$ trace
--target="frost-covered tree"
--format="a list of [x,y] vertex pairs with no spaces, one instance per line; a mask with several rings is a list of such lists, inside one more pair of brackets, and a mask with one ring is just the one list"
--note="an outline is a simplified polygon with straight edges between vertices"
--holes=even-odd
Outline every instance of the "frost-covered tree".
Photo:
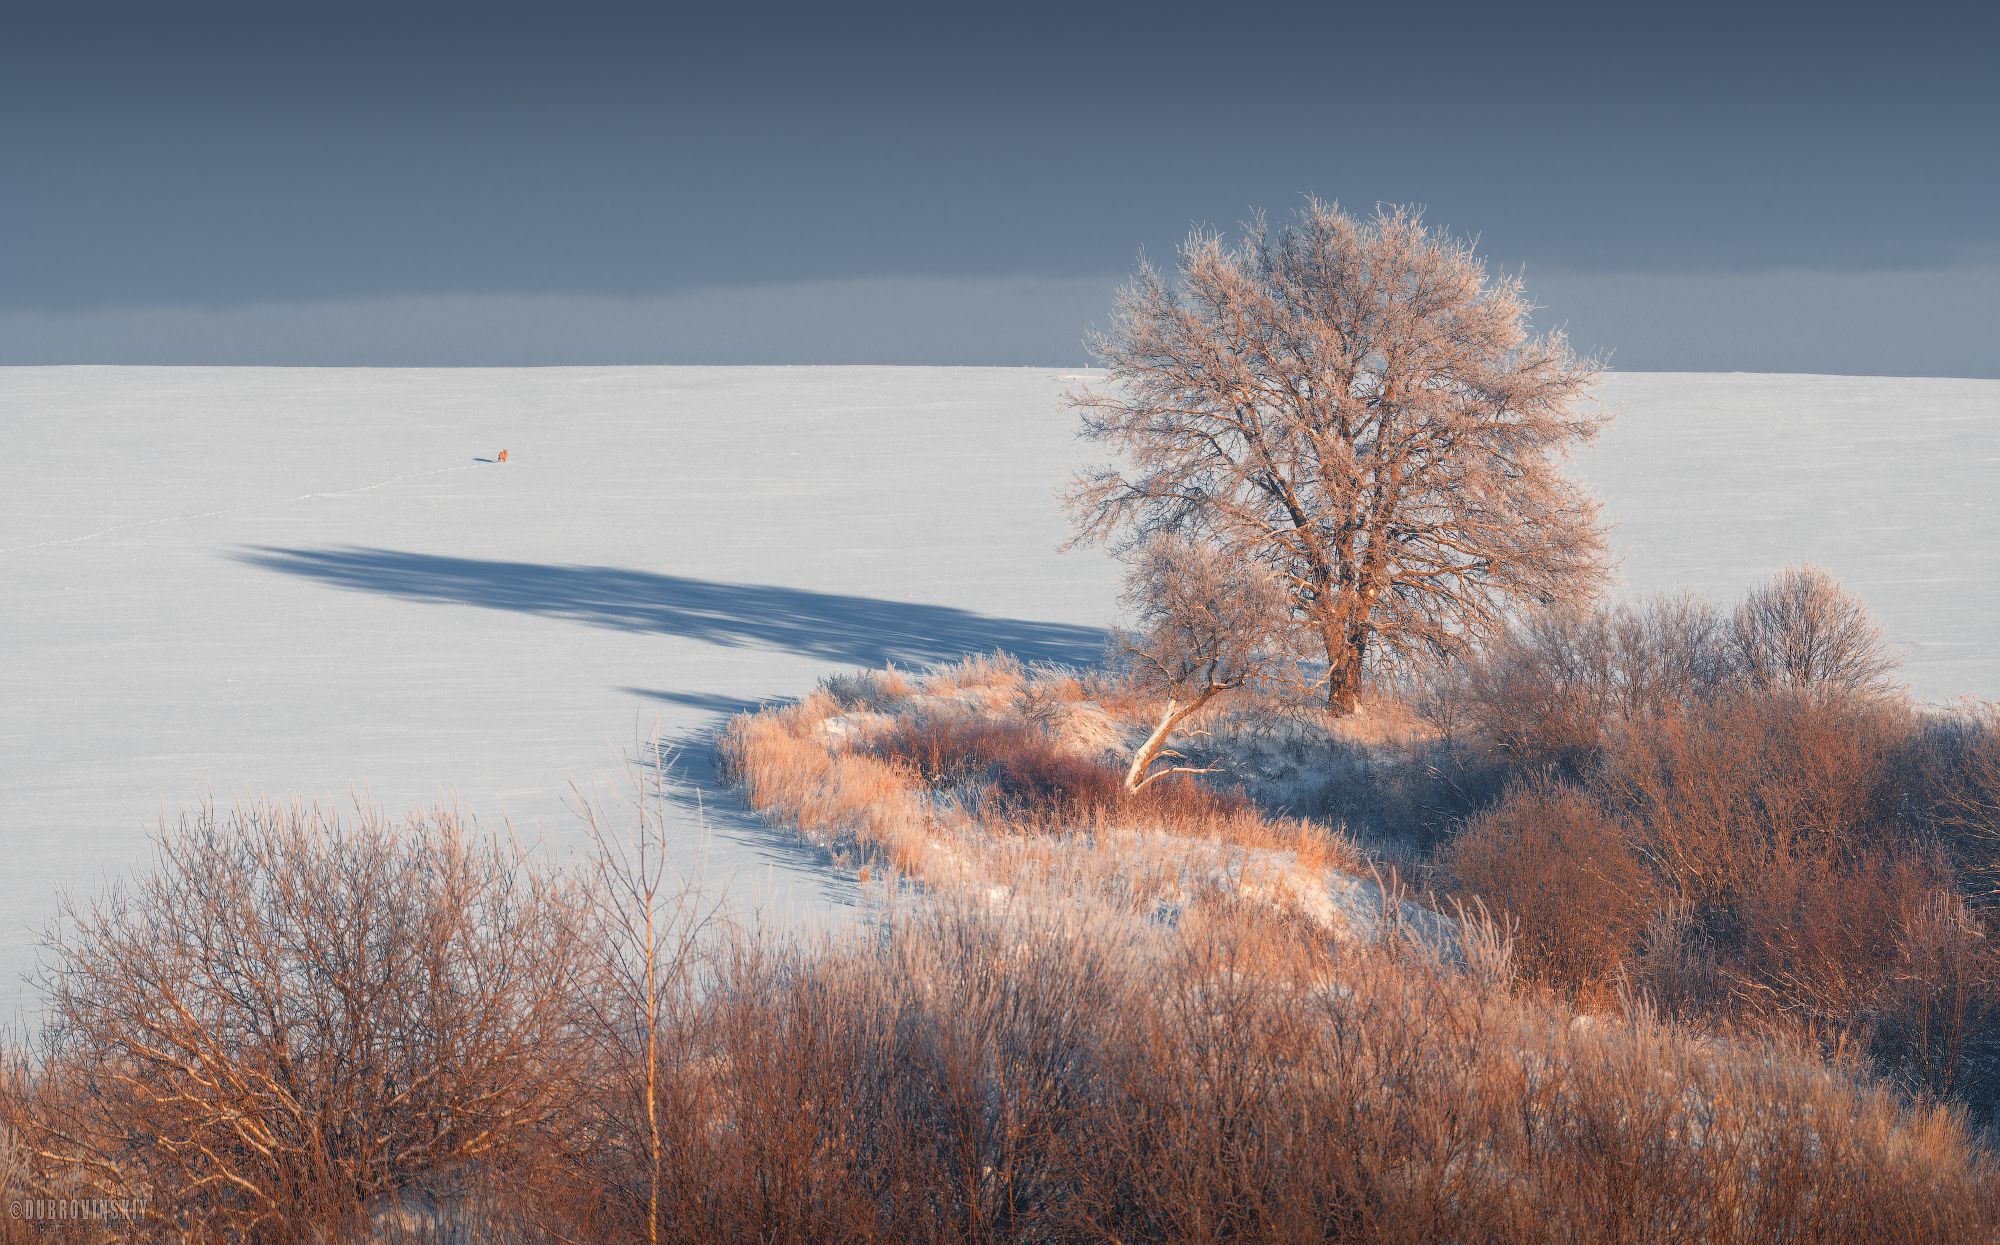
[[1899,661],[1877,622],[1859,599],[1846,592],[1829,572],[1814,566],[1792,566],[1749,590],[1732,619],[1731,637],[1739,670],[1748,683],[1762,687],[1823,688],[1878,694],[1892,690]]
[[1469,243],[1431,232],[1413,210],[1389,209],[1363,221],[1314,200],[1278,230],[1255,221],[1235,243],[1199,230],[1180,248],[1177,284],[1146,265],[1121,293],[1112,328],[1092,341],[1110,380],[1071,395],[1088,436],[1115,451],[1122,463],[1079,478],[1069,497],[1080,541],[1109,540],[1124,549],[1158,533],[1175,533],[1265,566],[1285,588],[1293,623],[1326,657],[1326,701],[1335,712],[1352,711],[1370,666],[1448,655],[1500,628],[1514,603],[1575,604],[1596,594],[1605,555],[1594,502],[1559,472],[1566,450],[1594,435],[1601,421],[1587,406],[1597,367],[1573,353],[1559,332],[1535,337],[1518,280],[1490,277]]
[[1260,564],[1232,557],[1213,547],[1165,534],[1151,537],[1132,551],[1124,599],[1136,616],[1140,629],[1122,637],[1121,652],[1138,686],[1164,698],[1161,715],[1154,729],[1135,751],[1126,776],[1126,789],[1136,791],[1169,774],[1210,772],[1202,768],[1172,764],[1155,769],[1156,762],[1181,760],[1169,742],[1185,722],[1218,698],[1257,681],[1283,662],[1284,593]]

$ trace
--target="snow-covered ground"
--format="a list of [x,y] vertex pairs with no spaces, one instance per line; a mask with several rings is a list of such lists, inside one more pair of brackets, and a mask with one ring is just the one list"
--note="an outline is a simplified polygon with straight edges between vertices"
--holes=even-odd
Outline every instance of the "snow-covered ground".
[[1632,374],[1611,377],[1602,397],[1619,417],[1576,466],[1605,501],[1626,586],[1639,591],[1694,589],[1727,603],[1755,580],[1793,561],[1817,562],[1833,570],[1877,612],[1906,656],[1908,681],[1919,696],[1940,701],[1964,695],[2000,698],[2000,381],[1739,374]]
[[[1057,401],[1066,384],[1057,370],[847,368],[432,370],[0,368],[0,1016],[14,1011],[35,935],[61,886],[89,888],[144,861],[156,822],[197,800],[304,791],[340,801],[356,791],[392,811],[446,799],[560,849],[577,838],[568,785],[613,784],[656,727],[669,740],[697,741],[723,715],[769,697],[796,695],[839,667],[934,660],[999,647],[1035,658],[1087,658],[1114,615],[1115,569],[1100,552],[1057,553],[1066,531],[1054,490],[1093,454]],[[1694,587],[1722,597],[1793,559],[1825,562],[1868,598],[1911,653],[1910,680],[1923,696],[2000,695],[2000,382],[1643,374],[1613,377],[1603,396],[1621,418],[1577,466],[1606,498],[1632,588]],[[688,857],[737,907],[792,924],[837,916],[851,895],[825,863],[710,790],[706,836],[688,830]],[[709,778],[698,746],[686,762],[697,785]]]

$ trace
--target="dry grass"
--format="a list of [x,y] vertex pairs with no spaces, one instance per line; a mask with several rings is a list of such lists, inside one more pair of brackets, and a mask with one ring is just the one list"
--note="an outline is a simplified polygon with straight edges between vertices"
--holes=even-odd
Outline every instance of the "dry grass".
[[1024,719],[924,714],[900,717],[868,742],[873,753],[912,768],[919,782],[932,788],[970,782],[986,784],[989,819],[996,825],[1021,832],[1097,817],[1174,828],[1180,832],[1199,831],[1240,819],[1255,820],[1253,806],[1244,797],[1179,776],[1164,779],[1138,792],[1127,791],[1122,774],[1100,761],[1063,746],[1050,734]]
[[823,689],[797,703],[736,717],[725,731],[718,750],[723,775],[743,789],[752,807],[813,837],[932,886],[977,885],[1002,891],[1064,879],[1073,887],[1182,903],[1212,875],[1231,879],[1235,894],[1262,894],[1280,905],[1326,912],[1324,876],[1330,871],[1366,872],[1366,863],[1347,838],[1309,821],[1265,814],[1241,794],[1182,778],[1163,780],[1137,793],[1128,791],[1109,751],[1158,711],[1139,697],[1121,704],[1122,723],[1091,694],[1101,689],[1065,672],[1026,672],[1006,661],[974,659],[936,671],[891,699],[862,683],[872,675],[843,676],[840,697]]
[[914,785],[910,772],[887,761],[850,750],[845,741],[866,718],[841,715],[839,703],[825,692],[815,692],[797,704],[741,715],[730,722],[718,747],[718,772],[725,780],[741,787],[752,807],[817,839],[838,845],[858,845],[904,872],[921,873],[927,845],[923,814],[911,802]]

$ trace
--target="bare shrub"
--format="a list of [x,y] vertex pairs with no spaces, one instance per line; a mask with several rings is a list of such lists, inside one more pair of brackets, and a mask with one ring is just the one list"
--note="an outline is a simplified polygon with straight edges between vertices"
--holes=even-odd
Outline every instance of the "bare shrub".
[[1610,981],[1653,913],[1652,882],[1628,840],[1629,830],[1584,792],[1560,782],[1541,780],[1515,786],[1497,806],[1475,817],[1447,851],[1447,869],[1459,885],[1512,919],[1517,960],[1526,971],[1545,981],[1576,988],[1598,988]]
[[2000,957],[1967,912],[1940,863],[1917,852],[1874,849],[1840,861],[1797,851],[1776,856],[1734,907],[1737,931],[1718,961],[1742,1016],[1783,1021],[1829,1050],[1850,1046],[1873,1055],[1877,1067],[1905,1086],[1928,1094],[1956,1097],[1989,1121],[2000,1113],[1993,1045],[2000,1036]]
[[1817,567],[1797,565],[1752,588],[1733,614],[1731,632],[1735,659],[1742,676],[1755,686],[1798,689],[1815,688],[1882,694],[1895,689],[1891,678],[1900,664],[1876,621],[1859,599],[1846,592],[1830,574]]
[[1942,1098],[1951,1096],[1975,1105],[1990,1125],[2000,1118],[2000,954],[1987,934],[1970,918],[1958,896],[1940,888],[1908,898],[1896,916],[1896,945],[1885,988],[1875,1002],[1878,1018],[1873,1038],[1877,1059],[1900,1078]]
[[1623,967],[1624,982],[1645,1007],[1673,1021],[1699,1027],[1717,1018],[1730,994],[1730,984],[1724,977],[1714,941],[1698,929],[1685,908],[1670,900],[1657,903]]
[[1575,777],[1597,762],[1610,731],[1622,724],[1686,709],[1705,699],[1748,691],[1811,691],[1892,699],[1895,658],[1864,607],[1817,568],[1794,568],[1751,590],[1727,619],[1702,599],[1685,594],[1589,611],[1541,610],[1520,617],[1482,649],[1461,655],[1450,676],[1431,682],[1426,699],[1428,715],[1446,733],[1474,739],[1523,770],[1553,768]]
[[1588,1022],[1514,998],[1482,969],[1458,970],[1404,948],[1334,948],[1227,905],[1154,934],[1075,909],[990,909],[950,902],[899,922],[886,937],[847,943],[815,957],[742,958],[690,1037],[701,1044],[714,1113],[689,1132],[700,1149],[673,1176],[674,1238],[788,1240],[1483,1240],[1952,1241],[1985,1238],[1996,1229],[1994,1168],[1947,1112],[1911,1107],[1780,1048],[1749,1041],[1715,1047],[1645,1018]]
[[1656,597],[1614,611],[1623,667],[1624,703],[1627,714],[1669,706],[1687,705],[1728,686],[1734,674],[1727,621],[1709,601],[1688,592]]
[[[1624,971],[1632,986],[1675,1014],[1726,1024],[1779,1025],[1829,1050],[1867,1050],[1905,1083],[1953,1093],[1982,1115],[1998,1108],[1984,1052],[1994,1044],[1989,943],[1958,897],[1981,898],[2000,835],[2000,749],[1979,709],[1923,716],[1893,692],[1885,646],[1863,610],[1819,571],[1794,571],[1753,592],[1727,623],[1692,597],[1582,614],[1533,615],[1432,689],[1431,715],[1450,746],[1498,757],[1516,774],[1563,773],[1615,812],[1654,892]],[[1504,808],[1468,820],[1466,851],[1447,850],[1446,866],[1486,900],[1506,910],[1555,881],[1499,846]],[[1587,920],[1588,905],[1575,905],[1565,946],[1628,945],[1629,919],[1615,931]],[[1532,966],[1540,950],[1533,921],[1522,920],[1523,962]],[[1526,856],[1544,850],[1543,835],[1521,834]]]
[[1458,721],[1519,767],[1578,770],[1600,750],[1604,730],[1618,711],[1617,658],[1612,620],[1603,612],[1543,611],[1527,617],[1462,665],[1462,678],[1449,690]]
[[48,1013],[38,1064],[49,1088],[19,1122],[31,1146],[108,1198],[148,1190],[153,1214],[211,1237],[296,1242],[319,1232],[346,1233],[422,1200],[474,1205],[499,1176],[529,1172],[535,1156],[566,1123],[576,1089],[574,1004],[591,960],[574,921],[575,888],[531,870],[519,852],[480,836],[448,810],[393,825],[368,811],[349,821],[299,804],[200,812],[159,837],[157,871],[95,903],[68,902],[49,937],[44,979]]
[[1796,845],[1767,854],[1754,879],[1746,879],[1732,905],[1733,926],[1725,967],[1751,1010],[1769,1015],[1785,1015],[1804,1021],[1812,1032],[1840,1037],[1861,1032],[1896,961],[1905,919],[1923,911],[1942,890],[1942,881],[1927,860],[1882,849],[1854,851],[1835,856]]
[[2000,962],[1953,881],[1951,837],[1934,846],[1912,819],[1910,755],[1923,752],[1924,724],[1908,707],[1866,692],[1792,688],[1739,693],[1629,724],[1616,731],[1594,788],[1622,812],[1668,908],[1654,914],[1655,933],[1635,969],[1635,981],[1680,1013],[1786,1027],[1830,1050],[1872,1050],[1881,1068],[1928,1092],[1951,1093],[1983,1116],[2000,1111],[1990,1052],[2000,1040]]
[[1452,675],[1433,684],[1428,698],[1431,716],[1449,731],[1482,740],[1513,765],[1528,770],[1551,768],[1576,776],[1596,761],[1612,724],[1690,704],[1717,691],[1731,675],[1725,623],[1706,602],[1688,595],[1593,611],[1541,610],[1523,617],[1485,648],[1465,656]]
[[1974,702],[1926,718],[1921,737],[1914,744],[1905,763],[1908,794],[1920,819],[1936,836],[1954,867],[1969,902],[1984,912],[2000,911],[2000,706]]
[[1890,767],[1915,724],[1907,708],[1870,699],[1807,696],[1784,692],[1738,694],[1622,724],[1611,736],[1602,773],[1593,784],[1612,805],[1629,815],[1638,833],[1640,848],[1669,891],[1697,919],[1758,883],[1760,872],[1778,854],[1796,851],[1835,858],[1879,841],[1894,828]]

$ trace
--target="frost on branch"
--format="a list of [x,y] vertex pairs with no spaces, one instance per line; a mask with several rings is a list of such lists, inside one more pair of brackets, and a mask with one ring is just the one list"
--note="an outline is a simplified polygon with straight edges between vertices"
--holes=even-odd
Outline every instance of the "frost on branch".
[[1167,775],[1210,772],[1206,769],[1170,763],[1183,759],[1167,745],[1176,730],[1218,697],[1270,676],[1282,659],[1285,612],[1283,592],[1262,566],[1186,538],[1162,535],[1151,538],[1134,551],[1126,583],[1126,602],[1137,618],[1139,631],[1122,637],[1122,654],[1140,688],[1166,698],[1157,726],[1136,751],[1127,774],[1126,787],[1134,792]]

